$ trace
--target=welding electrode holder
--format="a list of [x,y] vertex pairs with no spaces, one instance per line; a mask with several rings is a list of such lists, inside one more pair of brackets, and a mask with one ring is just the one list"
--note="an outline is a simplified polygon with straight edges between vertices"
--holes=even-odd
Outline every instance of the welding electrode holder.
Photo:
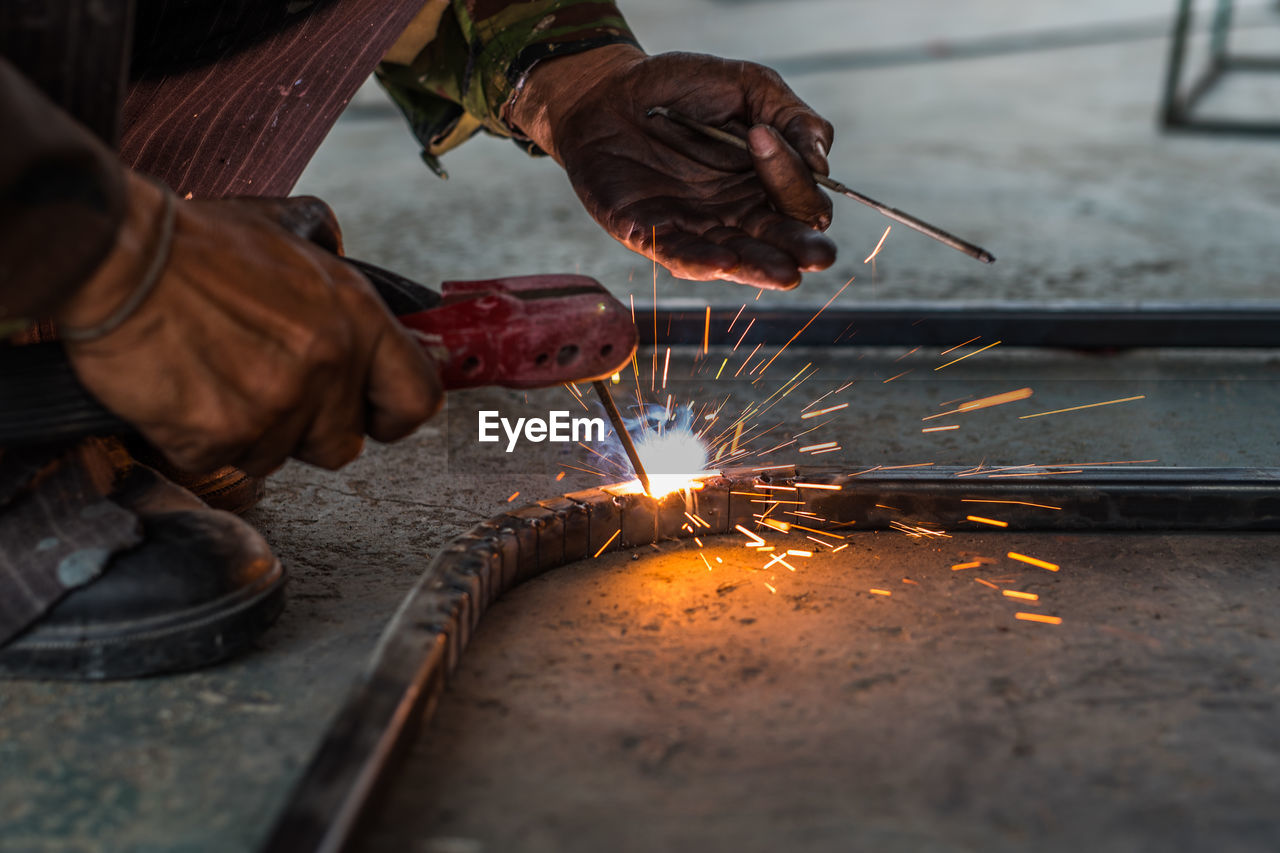
[[[531,389],[609,377],[623,368],[637,348],[638,335],[629,310],[594,279],[578,275],[538,275],[465,282],[444,282],[440,293],[375,265],[345,258],[371,282],[389,309],[437,364],[445,391],[485,386]],[[97,435],[127,435],[136,430],[102,405],[80,384],[61,343],[43,343],[23,346],[0,346],[0,447],[36,445]]]

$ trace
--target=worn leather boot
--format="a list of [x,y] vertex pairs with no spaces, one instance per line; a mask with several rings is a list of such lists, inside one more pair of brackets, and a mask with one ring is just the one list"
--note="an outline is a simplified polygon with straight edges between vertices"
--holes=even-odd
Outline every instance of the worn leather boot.
[[103,679],[128,678],[193,669],[217,662],[247,650],[278,616],[284,605],[285,572],[260,534],[229,512],[215,510],[145,466],[133,465],[109,499],[138,515],[145,531],[142,544],[114,556],[99,578],[70,591],[32,626],[0,648],[0,678]]

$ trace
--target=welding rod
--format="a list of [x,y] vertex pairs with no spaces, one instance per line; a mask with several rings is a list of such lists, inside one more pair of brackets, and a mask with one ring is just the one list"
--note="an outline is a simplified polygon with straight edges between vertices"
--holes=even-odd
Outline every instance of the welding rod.
[[598,397],[606,409],[609,419],[638,478],[646,494],[651,494],[650,482],[628,430],[618,409],[613,399],[609,388],[605,380],[598,380],[593,382]]
[[[995,256],[986,250],[933,225],[892,207],[886,205],[850,188],[843,184],[813,170],[812,176],[818,184],[870,207],[885,216],[987,264],[995,262]],[[650,108],[648,117],[662,116],[710,138],[729,144],[746,151],[750,150],[746,140],[726,131],[702,123],[662,106]]]

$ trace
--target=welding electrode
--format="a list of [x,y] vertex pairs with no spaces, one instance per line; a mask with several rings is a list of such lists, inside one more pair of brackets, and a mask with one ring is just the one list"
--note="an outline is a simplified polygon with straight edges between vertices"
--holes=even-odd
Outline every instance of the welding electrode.
[[646,472],[640,460],[632,439],[615,404],[606,381],[598,380],[593,382],[598,396],[605,408],[610,421],[639,480],[646,494],[651,494],[650,482]]
[[[883,204],[836,181],[815,171],[812,175],[815,181],[820,185],[872,208],[883,215],[987,264],[994,262],[996,257],[986,250],[906,213]],[[746,140],[723,130],[699,122],[665,107],[659,106],[648,110],[648,117],[661,116],[706,136],[747,151],[749,146]]]

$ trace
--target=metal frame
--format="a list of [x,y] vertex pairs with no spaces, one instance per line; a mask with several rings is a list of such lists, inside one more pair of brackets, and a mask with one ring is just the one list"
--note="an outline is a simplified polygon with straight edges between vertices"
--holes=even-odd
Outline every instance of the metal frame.
[[[687,536],[686,509],[710,524],[701,534],[731,534],[736,524],[754,525],[760,484],[793,486],[807,509],[845,530],[886,529],[893,520],[946,525],[951,530],[992,530],[964,519],[971,510],[961,500],[976,497],[1057,506],[1057,511],[1015,504],[1000,507],[1012,530],[1250,530],[1280,530],[1280,469],[1097,469],[1067,477],[987,479],[971,469],[939,468],[868,472],[856,475],[825,469],[788,469],[768,471],[727,470],[687,498],[680,492],[660,500],[601,488],[570,494],[499,515],[452,541],[433,561],[385,630],[373,660],[351,693],[301,777],[262,851],[341,851],[350,838],[377,785],[414,729],[428,721],[478,622],[489,605],[514,585],[551,569],[599,554]],[[805,482],[830,488],[805,488]]]
[[1280,134],[1280,121],[1219,119],[1205,119],[1197,116],[1196,106],[1231,72],[1280,72],[1280,57],[1231,54],[1228,45],[1234,10],[1233,0],[1217,0],[1210,31],[1209,56],[1207,67],[1183,92],[1183,76],[1193,15],[1193,0],[1178,0],[1166,71],[1160,119],[1163,129],[1170,130],[1263,135]]
[[[1155,302],[1129,306],[1087,302],[1054,303],[906,302],[851,308],[828,308],[815,316],[813,307],[757,310],[734,321],[740,307],[711,306],[709,345],[735,345],[752,318],[751,340],[786,341],[803,328],[793,345],[810,346],[954,345],[977,336],[1015,346],[1110,350],[1144,347],[1251,348],[1280,348],[1280,302],[1237,302],[1233,303]],[[677,309],[659,308],[655,313],[652,305],[636,305],[636,319],[642,345],[702,345],[707,326],[706,306]]]

